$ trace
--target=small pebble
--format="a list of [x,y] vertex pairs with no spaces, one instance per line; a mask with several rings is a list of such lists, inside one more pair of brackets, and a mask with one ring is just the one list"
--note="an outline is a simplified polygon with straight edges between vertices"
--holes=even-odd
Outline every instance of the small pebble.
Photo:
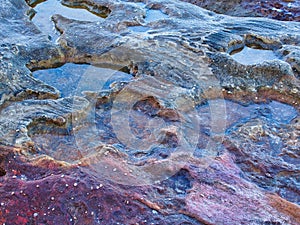
[[298,89],[294,88],[290,91],[295,94],[298,93]]
[[153,215],[154,214],[157,214],[158,212],[156,210],[152,210]]

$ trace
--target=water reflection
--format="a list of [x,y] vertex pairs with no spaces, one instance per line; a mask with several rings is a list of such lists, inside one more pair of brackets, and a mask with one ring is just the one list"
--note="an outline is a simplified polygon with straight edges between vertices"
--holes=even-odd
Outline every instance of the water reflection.
[[120,82],[128,82],[132,79],[132,75],[116,70],[108,68],[99,67],[86,64],[80,64],[68,63],[60,67],[49,69],[42,70],[38,70],[33,72],[33,76],[38,79],[57,89],[61,92],[61,97],[65,97],[77,95],[81,95],[81,91],[93,91],[98,92],[102,90],[107,90],[113,87],[115,83]]
[[231,54],[232,58],[236,60],[238,62],[245,65],[250,65],[260,63],[264,62],[262,61],[273,60],[278,59],[278,58],[274,53],[272,50],[266,50],[251,48],[246,46],[240,51],[236,52],[236,51]]
[[33,16],[32,21],[42,32],[46,34],[54,41],[56,41],[59,36],[59,34],[54,27],[54,25],[52,21],[51,22],[51,17],[55,14],[59,14],[67,18],[82,21],[103,21],[104,19],[84,9],[80,8],[72,8],[65,6],[60,3],[60,0],[50,0],[37,4],[34,8],[35,12],[37,13]]
[[[253,104],[246,106],[241,105],[236,103],[225,99],[226,109],[226,115],[219,115],[221,120],[226,121],[226,125],[225,129],[227,130],[234,126],[238,124],[242,124],[246,121],[250,120],[254,118],[265,118],[274,122],[279,126],[283,124],[288,124],[298,115],[297,110],[293,107],[289,105],[275,101],[271,101],[270,103],[266,104],[265,103],[259,104]],[[214,104],[219,105],[225,100],[210,100],[208,105],[197,108],[198,112],[200,124],[200,137],[198,145],[199,149],[205,149],[206,146],[209,139],[213,135],[212,128],[212,113],[210,105]]]
[[149,10],[147,10],[145,20],[146,23],[150,23],[158,20],[167,19],[168,17],[168,15],[159,10],[155,10],[151,9]]
[[134,32],[139,32],[144,33],[142,32],[146,32],[151,28],[140,26],[130,26],[132,27],[128,27],[128,29]]
[[[79,160],[90,154],[96,148],[104,143],[119,146],[118,150],[128,155],[128,159],[134,161],[143,161],[152,158],[168,157],[176,148],[176,139],[171,135],[167,135],[166,143],[160,145],[145,151],[140,150],[137,146],[129,150],[128,146],[124,146],[116,135],[112,125],[111,111],[96,108],[92,120],[87,119],[86,122],[80,122],[79,129],[73,130],[67,135],[58,133],[57,130],[53,129],[47,133],[36,133],[31,136],[39,153],[50,155],[56,159],[71,162]],[[225,129],[228,130],[237,125],[242,124],[255,118],[264,118],[272,121],[278,127],[283,127],[291,122],[298,114],[297,110],[291,106],[275,101],[265,104],[252,104],[248,106],[244,106],[225,99],[226,109],[226,114],[219,118],[226,121]],[[165,127],[171,127],[171,125],[178,125],[177,122],[165,122],[162,118],[153,116],[150,112],[156,114],[152,106],[141,100],[141,104],[132,109],[130,116],[130,129],[136,138],[144,139],[146,135],[153,135],[153,133],[148,133],[149,123],[153,123],[154,126],[159,128],[163,122]],[[206,150],[207,146],[213,135],[212,128],[214,126],[212,116],[211,105],[218,104],[225,100],[210,100],[208,104],[197,107],[197,114],[200,126],[199,135],[197,146],[194,150],[194,156],[200,157],[205,157]],[[270,145],[276,148],[275,143],[273,139],[270,139]],[[222,144],[216,143],[216,147]],[[129,137],[133,134],[128,134]]]

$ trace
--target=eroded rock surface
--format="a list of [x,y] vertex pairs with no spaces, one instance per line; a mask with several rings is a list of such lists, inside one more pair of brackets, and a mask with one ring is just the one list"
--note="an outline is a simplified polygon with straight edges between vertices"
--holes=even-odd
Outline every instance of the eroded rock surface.
[[[81,21],[56,14],[48,21],[59,33],[58,39],[53,41],[48,30],[38,26],[32,19],[35,15],[34,7],[45,1],[3,0],[0,4],[1,23],[0,42],[0,197],[0,223],[9,224],[300,224],[299,138],[300,69],[300,25],[296,22],[283,22],[264,18],[244,17],[233,17],[212,12],[182,1],[167,0],[142,2],[99,0],[62,0],[61,4],[72,9],[79,8],[99,16],[99,21]],[[57,81],[66,83],[55,87],[55,82],[45,83],[33,76],[31,72],[44,69],[55,68],[71,63],[84,64],[80,71],[68,70],[74,79]],[[232,55],[245,47],[272,51],[277,59],[251,64],[237,62]],[[225,5],[219,12],[239,16],[242,11]],[[290,16],[280,19],[298,21],[297,12]],[[253,4],[249,4],[249,15],[256,16],[252,8]],[[105,68],[115,72],[107,73],[95,68]],[[279,8],[288,7],[288,3],[283,2]],[[119,79],[118,72],[122,74],[127,79]],[[70,90],[60,93],[61,88]]]
[[253,16],[266,17],[279,20],[288,21],[300,21],[299,5],[299,1],[295,0],[271,1],[261,1],[256,0],[252,1],[248,0],[235,0],[230,2],[222,0],[213,1],[209,0],[201,0],[203,1],[195,0],[182,0],[182,1],[191,3],[218,13],[225,14],[233,16]]

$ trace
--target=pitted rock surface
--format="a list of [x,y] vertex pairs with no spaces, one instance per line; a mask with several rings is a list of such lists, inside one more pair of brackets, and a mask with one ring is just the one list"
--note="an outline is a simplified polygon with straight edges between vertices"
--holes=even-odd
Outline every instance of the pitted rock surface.
[[195,0],[182,0],[182,1],[197,5],[206,9],[208,9],[218,13],[234,16],[253,16],[266,17],[278,20],[289,21],[300,21],[300,14],[299,10],[300,4],[298,0],[266,1],[256,0],[252,1],[246,0],[235,0],[230,2],[222,0],[213,1],[209,0],[201,0],[203,1]]

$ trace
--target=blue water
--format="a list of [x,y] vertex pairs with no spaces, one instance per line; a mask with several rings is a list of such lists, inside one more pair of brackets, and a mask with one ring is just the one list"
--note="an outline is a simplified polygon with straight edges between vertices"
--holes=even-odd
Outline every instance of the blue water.
[[250,65],[260,63],[264,62],[262,61],[273,60],[278,59],[278,58],[274,53],[272,50],[266,50],[250,48],[246,46],[240,52],[233,54],[232,53],[232,58],[236,60],[238,62],[245,65]]
[[167,19],[168,17],[168,15],[164,13],[160,10],[156,10],[151,9],[147,10],[145,20],[146,23],[150,23],[158,20]]
[[146,32],[151,28],[141,26],[130,26],[132,27],[128,27],[128,29],[134,32],[143,32],[141,33]]
[[32,73],[34,77],[57,89],[61,92],[61,97],[65,97],[77,95],[82,95],[82,91],[89,91],[98,92],[104,90],[108,90],[112,88],[115,82],[128,82],[132,79],[132,75],[116,70],[89,65],[85,64],[80,64],[68,63],[60,67],[36,71]]
[[82,21],[103,21],[104,19],[84,9],[76,8],[72,8],[62,5],[59,0],[48,0],[46,1],[41,3],[34,7],[34,9],[36,13],[32,19],[32,22],[44,33],[50,37],[54,42],[59,37],[59,33],[56,30],[52,21],[51,22],[51,17],[55,14],[59,14],[69,19],[72,19]]

